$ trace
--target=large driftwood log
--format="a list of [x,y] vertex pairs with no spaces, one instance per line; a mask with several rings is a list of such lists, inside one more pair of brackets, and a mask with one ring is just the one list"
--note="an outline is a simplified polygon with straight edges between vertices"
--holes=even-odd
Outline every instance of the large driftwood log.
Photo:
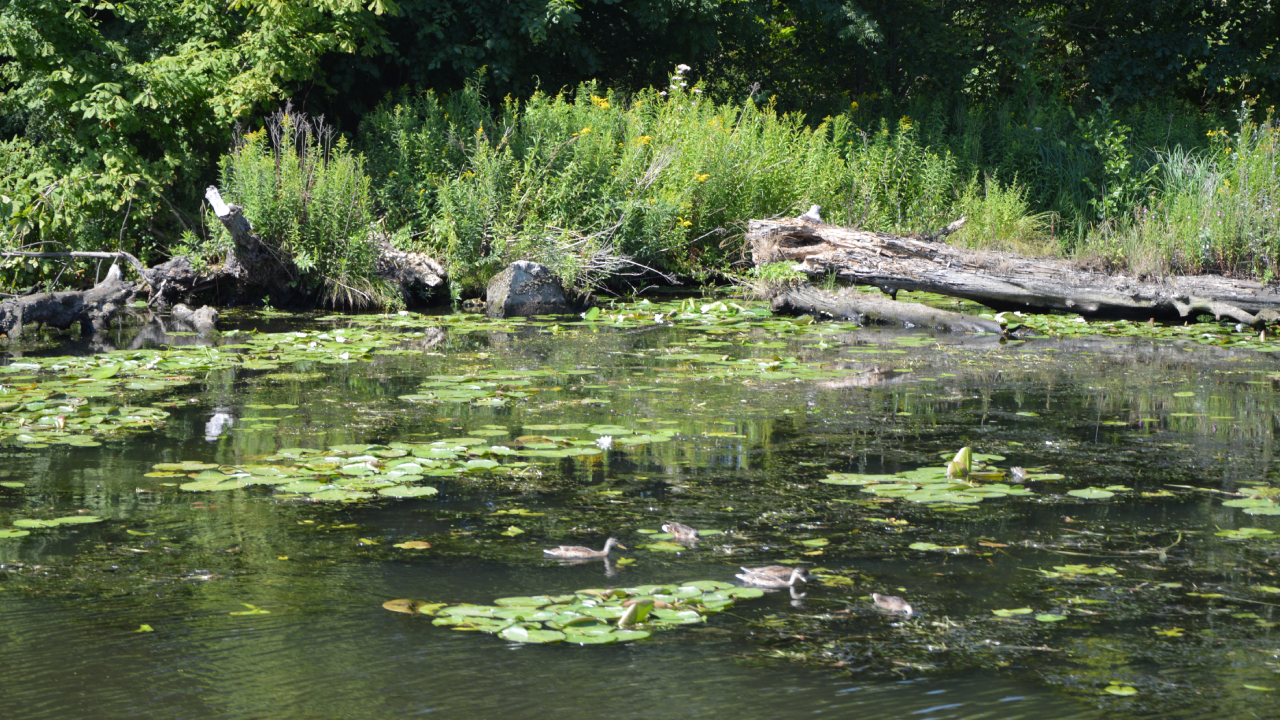
[[804,314],[823,315],[839,319],[851,320],[864,324],[893,324],[934,328],[955,333],[1002,333],[1003,327],[994,320],[937,309],[918,303],[900,302],[887,297],[848,292],[830,293],[819,290],[805,282],[781,288],[771,298],[771,310],[776,313],[800,315]]
[[972,300],[1000,310],[1065,311],[1088,315],[1131,317],[1187,317],[1202,313],[1250,324],[1280,320],[1280,287],[1210,275],[1170,277],[1149,281],[1085,270],[1065,259],[1029,258],[1013,254],[967,250],[937,240],[962,226],[962,220],[931,236],[904,237],[828,225],[808,217],[750,221],[747,235],[755,264],[788,261],[797,262],[796,269],[814,278],[834,274],[841,280],[855,284],[875,286],[893,296],[899,290],[932,292]]
[[19,337],[25,325],[49,326],[65,330],[78,323],[83,333],[89,335],[106,328],[113,314],[134,295],[136,289],[133,283],[124,281],[119,266],[113,264],[102,281],[89,290],[39,293],[13,298],[0,303],[0,332],[11,338]]

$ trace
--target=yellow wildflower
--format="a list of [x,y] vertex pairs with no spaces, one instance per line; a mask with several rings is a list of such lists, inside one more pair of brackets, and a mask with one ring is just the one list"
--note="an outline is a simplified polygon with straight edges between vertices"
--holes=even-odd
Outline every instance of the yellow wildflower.
[[693,178],[699,182],[705,182],[711,176],[708,174],[702,174],[694,173]]
[[643,135],[638,137],[634,140],[637,144],[642,145],[648,145],[653,137],[647,135]]
[[591,128],[592,127],[588,126],[583,128],[580,132],[580,134],[585,136],[591,132]]
[[912,127],[912,122],[910,118],[906,116],[900,117],[900,127],[904,129],[908,129]]
[[851,104],[851,112],[856,112],[858,109],[859,105],[857,101],[852,101]]
[[602,109],[608,109],[610,105],[607,99],[602,97],[599,97],[592,95],[591,100],[593,104]]

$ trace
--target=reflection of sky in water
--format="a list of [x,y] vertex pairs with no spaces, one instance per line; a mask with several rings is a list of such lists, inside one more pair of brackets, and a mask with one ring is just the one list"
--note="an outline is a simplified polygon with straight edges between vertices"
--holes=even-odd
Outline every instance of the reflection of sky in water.
[[224,412],[216,412],[207,422],[205,426],[205,440],[211,442],[216,441],[223,433],[234,425],[235,421],[235,417],[228,413]]

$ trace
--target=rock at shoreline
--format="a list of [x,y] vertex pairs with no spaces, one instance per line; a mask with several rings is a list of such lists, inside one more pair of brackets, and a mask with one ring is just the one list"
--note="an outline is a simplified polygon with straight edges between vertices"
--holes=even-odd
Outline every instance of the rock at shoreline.
[[548,267],[529,261],[518,261],[513,263],[489,281],[486,293],[486,312],[489,317],[525,317],[537,315],[572,314],[576,306],[567,299],[560,280]]
[[173,306],[172,317],[176,322],[191,326],[198,332],[203,335],[215,329],[219,314],[217,310],[205,305],[196,311],[183,304]]

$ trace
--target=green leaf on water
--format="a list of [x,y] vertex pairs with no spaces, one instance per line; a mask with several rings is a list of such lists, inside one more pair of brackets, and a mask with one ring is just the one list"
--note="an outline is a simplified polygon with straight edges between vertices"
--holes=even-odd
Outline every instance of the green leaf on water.
[[250,609],[243,611],[233,611],[228,614],[232,615],[253,615],[270,614],[270,611],[262,609],[254,605],[247,603],[240,603]]
[[14,527],[23,528],[46,528],[54,526],[50,522],[41,520],[24,518],[13,521]]
[[993,614],[999,617],[1007,618],[1022,615],[1028,615],[1033,613],[1032,608],[1018,608],[1014,609],[998,609],[992,610]]
[[154,632],[154,628],[148,624],[141,624],[135,633],[145,633]]
[[1131,686],[1119,685],[1114,684],[1104,688],[1104,692],[1118,696],[1132,696],[1138,693],[1137,689]]
[[1035,619],[1040,622],[1047,623],[1052,623],[1061,621],[1067,619],[1067,617],[1063,615],[1046,613],[1047,614],[1039,614],[1035,616]]
[[515,642],[539,644],[560,642],[566,639],[565,633],[553,630],[531,629],[518,625],[513,625],[506,628],[499,633],[500,637]]
[[521,534],[524,534],[525,531],[520,528],[513,525],[508,527],[508,529],[500,534],[506,536],[514,537]]
[[104,518],[90,515],[78,515],[74,516],[67,516],[56,518],[46,521],[50,525],[75,524],[89,524],[102,522]]
[[1068,495],[1085,499],[1105,499],[1114,497],[1115,493],[1104,489],[1093,487],[1078,489],[1068,491]]
[[397,486],[382,488],[377,491],[379,495],[386,497],[404,498],[417,497],[427,497],[437,495],[438,491],[435,487],[425,486],[402,486]]
[[1222,530],[1216,533],[1217,536],[1235,539],[1248,539],[1256,537],[1262,537],[1274,535],[1274,531],[1258,528],[1239,528],[1241,529]]
[[30,531],[25,530],[7,529],[0,529],[0,539],[10,539],[30,535]]

